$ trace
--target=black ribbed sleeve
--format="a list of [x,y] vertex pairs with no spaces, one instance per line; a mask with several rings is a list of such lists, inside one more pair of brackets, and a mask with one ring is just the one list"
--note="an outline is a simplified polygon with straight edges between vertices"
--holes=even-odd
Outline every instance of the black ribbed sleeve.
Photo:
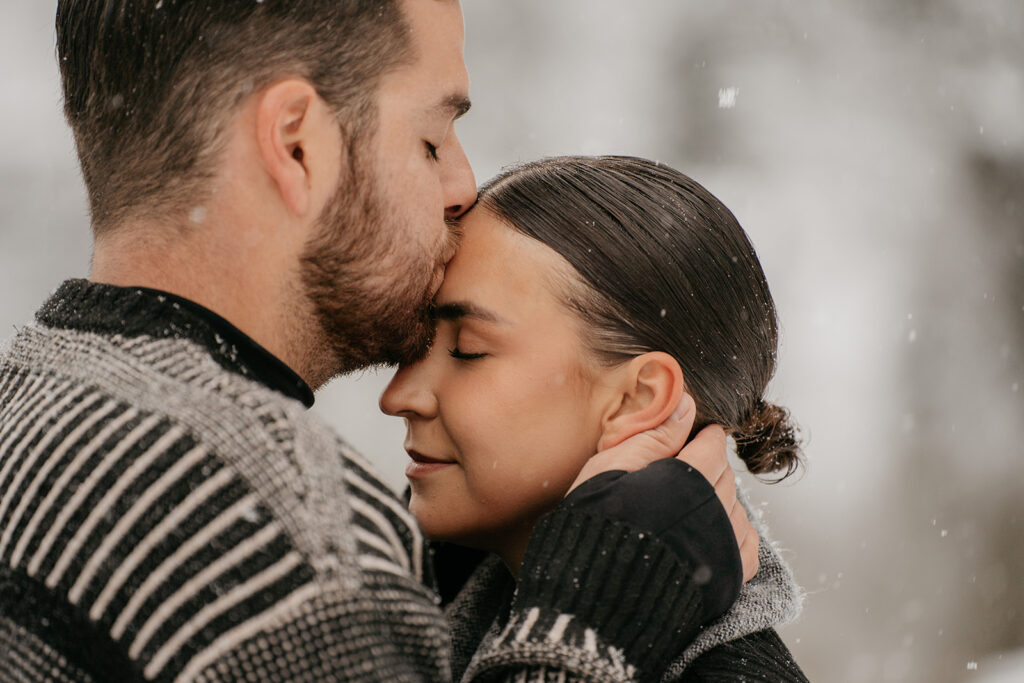
[[734,604],[742,585],[742,563],[731,522],[712,485],[696,470],[686,463],[675,458],[665,458],[634,472],[614,471],[604,472],[583,483],[568,495],[562,504],[625,522],[658,537],[686,564],[694,568],[704,608],[698,618],[699,623],[706,625],[723,615]]
[[[630,680],[654,678],[696,635],[702,610],[700,591],[694,581],[692,568],[654,536],[631,525],[568,508],[560,508],[542,518],[535,529],[525,555],[509,620],[500,637],[490,645],[509,651],[530,651],[537,665],[568,661],[577,664],[575,674],[586,680]],[[499,657],[482,657],[474,664],[495,666],[501,664]]]
[[808,683],[808,680],[793,658],[790,652],[772,628],[718,646],[696,659],[679,680],[680,683]]

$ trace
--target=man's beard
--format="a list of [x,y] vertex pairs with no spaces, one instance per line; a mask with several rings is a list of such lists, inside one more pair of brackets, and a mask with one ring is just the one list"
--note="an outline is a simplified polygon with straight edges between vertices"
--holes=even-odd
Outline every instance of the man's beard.
[[381,197],[372,169],[366,167],[363,173],[349,172],[320,216],[320,230],[307,244],[301,260],[301,276],[306,296],[312,305],[333,362],[327,374],[334,376],[373,366],[411,363],[423,356],[433,342],[434,328],[429,312],[434,261],[396,262],[389,252],[406,237],[406,228]]

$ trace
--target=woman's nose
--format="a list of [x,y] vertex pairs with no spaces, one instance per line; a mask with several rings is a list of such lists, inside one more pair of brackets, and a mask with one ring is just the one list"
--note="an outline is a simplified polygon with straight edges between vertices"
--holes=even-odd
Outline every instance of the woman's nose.
[[399,368],[380,397],[379,404],[381,410],[386,414],[398,417],[428,419],[436,415],[437,405],[436,397],[426,380],[426,358],[416,363]]

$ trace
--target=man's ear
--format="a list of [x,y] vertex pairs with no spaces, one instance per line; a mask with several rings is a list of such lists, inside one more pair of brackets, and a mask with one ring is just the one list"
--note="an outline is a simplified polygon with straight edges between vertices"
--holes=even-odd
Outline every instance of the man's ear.
[[[297,215],[305,215],[321,201],[323,183],[340,156],[340,130],[333,116],[312,85],[303,79],[288,79],[275,83],[260,93],[256,111],[256,132],[259,155],[272,182],[276,186],[285,205]],[[333,178],[326,187],[334,188]]]
[[674,412],[685,390],[683,373],[677,361],[669,354],[662,352],[648,352],[632,359],[622,368],[613,401],[602,418],[602,434],[598,444],[598,450],[603,450],[616,446],[627,438],[658,426]]

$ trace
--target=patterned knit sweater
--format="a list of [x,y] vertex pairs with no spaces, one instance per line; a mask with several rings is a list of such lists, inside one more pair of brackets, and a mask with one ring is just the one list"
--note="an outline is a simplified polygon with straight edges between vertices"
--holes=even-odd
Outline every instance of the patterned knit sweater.
[[[295,400],[253,379],[246,346],[168,295],[70,280],[0,354],[0,681],[280,681],[305,680],[444,681],[452,678],[449,631],[431,584],[422,538],[413,519],[358,455]],[[690,569],[655,539],[621,523],[560,509],[537,526],[515,602],[500,636],[483,643],[474,654],[473,681],[629,681],[666,667],[698,633],[694,622],[701,603]],[[653,628],[635,628],[638,604]]]
[[[680,642],[681,652],[673,661],[646,668],[645,677],[665,683],[734,683],[738,681],[772,683],[807,683],[807,679],[773,628],[796,619],[801,607],[802,593],[757,514],[753,518],[760,537],[758,574],[741,588],[739,597],[726,614],[702,629],[696,638]],[[479,564],[469,575],[453,600],[445,606],[453,637],[453,668],[457,675],[467,671],[470,679],[480,659],[481,644],[493,644],[507,638],[509,613],[519,598],[513,578],[498,557],[467,554],[451,563],[438,563],[437,572],[444,573],[459,568],[458,564]],[[652,611],[644,622],[645,627],[672,631],[677,619],[687,619],[686,613]],[[738,490],[741,503],[750,510],[743,491]]]

